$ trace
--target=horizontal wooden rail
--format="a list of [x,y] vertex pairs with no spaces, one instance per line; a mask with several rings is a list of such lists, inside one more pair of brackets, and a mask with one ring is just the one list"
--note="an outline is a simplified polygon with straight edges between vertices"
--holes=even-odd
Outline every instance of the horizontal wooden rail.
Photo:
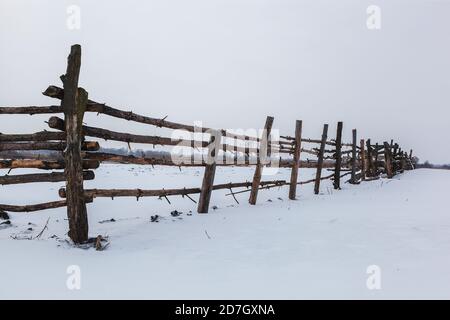
[[[106,197],[112,198],[119,197],[134,197],[138,198],[143,197],[160,197],[182,195],[197,194],[201,192],[201,188],[184,188],[180,189],[158,189],[154,190],[132,189],[87,189],[84,191],[87,198]],[[233,183],[229,183],[214,185],[212,189],[215,190],[239,188],[243,187],[248,188],[252,186],[252,182],[246,181],[247,182]],[[270,185],[276,183],[285,183],[285,180],[276,180],[272,181],[261,181],[260,186]],[[66,196],[66,192],[65,188],[60,188],[59,193],[60,197],[65,198]]]
[[53,105],[51,106],[34,106],[12,107],[0,107],[0,114],[27,114],[31,115],[38,114],[45,114],[62,113],[63,111],[61,106],[57,105]]
[[[51,209],[55,208],[64,207],[67,205],[66,200],[60,200],[58,201],[48,202],[29,205],[14,205],[0,204],[0,210],[11,212],[31,212],[43,210],[47,209]],[[85,201],[86,203],[90,203],[93,201],[92,198],[86,198]]]
[[0,142],[16,142],[37,141],[41,141],[58,140],[60,141],[65,140],[65,133],[63,132],[42,131],[40,132],[29,134],[1,134],[0,132]]
[[[259,190],[265,190],[270,189],[275,187],[279,187],[291,185],[289,184],[291,183],[284,180],[279,180],[277,181],[272,181],[271,183],[267,183],[264,185],[260,184]],[[316,180],[315,178],[309,180],[297,182],[297,185],[303,185],[315,182]],[[252,191],[249,189],[245,190],[234,192],[226,195],[235,195],[243,193],[244,193]],[[334,173],[328,176],[322,177],[321,176],[320,180],[332,179],[334,177]]]
[[[65,164],[63,160],[59,161],[35,160],[31,160],[25,159],[27,160],[0,160],[0,169],[9,169],[28,168],[41,169],[46,170],[61,169],[65,169]],[[83,160],[83,169],[95,169],[99,167],[99,161],[91,160]]]
[[[205,166],[204,160],[194,162],[187,157],[176,162],[175,163],[172,159],[164,158],[142,157],[130,155],[120,155],[111,153],[93,152],[83,152],[85,159],[96,160],[102,162],[110,162],[126,164],[149,165],[175,166],[182,167],[201,167]],[[249,159],[238,159],[234,158],[232,163],[230,163],[230,158],[223,162],[219,161],[216,166],[249,166]]]
[[[31,142],[9,143],[0,143],[0,151],[23,150],[42,150],[63,151],[66,147],[66,143],[61,141],[62,142],[43,142],[37,141],[39,142]],[[97,151],[100,147],[98,142],[94,141],[88,141],[82,143],[82,150],[91,151]]]
[[[155,136],[140,135],[118,132],[96,127],[82,126],[83,135],[87,136],[99,138],[106,140],[111,140],[129,143],[135,143],[168,146],[175,146],[207,148],[209,143],[205,141],[201,141],[178,139],[174,139],[165,137]],[[228,144],[221,144],[221,151],[225,148],[228,151],[236,150],[237,152],[254,153],[259,153],[259,148],[236,146]],[[49,119],[48,124],[51,129],[64,130],[65,127],[63,119],[54,116]]]
[[[82,126],[82,131],[84,135],[94,137],[100,138],[106,140],[111,140],[124,142],[129,143],[136,143],[158,145],[170,145],[170,146],[182,144],[186,146],[191,146],[193,142],[194,144],[200,147],[207,147],[208,143],[203,141],[199,141],[183,140],[179,139],[173,140],[170,138],[155,136],[138,135],[134,134],[124,133],[118,132],[100,128],[86,126]],[[63,130],[65,127],[64,122],[61,118],[55,117],[51,117],[48,122],[49,127],[54,129]]]
[[[131,121],[142,123],[164,128],[184,130],[191,132],[209,132],[214,129],[203,127],[199,128],[191,125],[187,125],[168,121],[164,119],[160,119],[144,116],[128,111],[124,111],[90,100],[88,100],[86,111],[100,113],[110,116]],[[62,88],[55,86],[50,86],[42,93],[45,95],[53,98],[62,99],[64,95],[64,91]],[[220,131],[223,136],[227,136],[242,140],[259,141],[259,138],[245,135],[235,134],[229,131],[221,129]]]
[[[63,172],[54,172],[50,173],[40,173],[32,174],[14,175],[10,175],[0,176],[0,185],[22,184],[29,183],[54,182],[58,182],[65,181],[66,177]],[[93,180],[95,177],[94,171],[83,171],[83,180]]]
[[[205,166],[205,162],[197,163],[193,163],[190,159],[186,158],[179,162],[175,162],[171,159],[163,158],[140,157],[131,155],[120,155],[111,153],[93,152],[85,152],[84,155],[85,159],[94,160],[101,162],[112,162],[126,164],[149,165],[175,166],[182,167],[200,167]],[[217,166],[244,166],[242,167],[256,165],[256,161],[249,163],[249,158],[245,159],[245,163],[242,163],[235,158],[233,163],[226,161],[223,163],[218,161]],[[299,162],[299,168],[317,168],[317,162],[303,160]],[[278,166],[281,168],[292,168],[292,159],[278,159]],[[334,166],[334,162],[328,161],[324,163],[324,168],[330,168]],[[346,166],[346,163],[342,164]]]

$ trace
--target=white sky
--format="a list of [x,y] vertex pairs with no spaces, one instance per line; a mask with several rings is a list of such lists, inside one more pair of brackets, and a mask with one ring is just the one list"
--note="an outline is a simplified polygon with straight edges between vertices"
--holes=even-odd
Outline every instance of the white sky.
[[[62,1],[0,0],[0,105],[47,105],[60,103],[39,94],[50,84],[60,85],[59,76],[65,72],[66,60],[71,44],[80,43],[83,48],[81,85],[89,91],[90,98],[120,108],[155,117],[168,116],[168,120],[186,123],[201,121],[211,128],[260,128],[264,123],[266,114],[275,116],[274,126],[284,134],[293,134],[296,119],[304,119],[304,137],[319,138],[323,123],[330,123],[330,136],[334,138],[336,121],[343,120],[346,140],[350,140],[351,128],[357,128],[360,136],[381,142],[393,138],[406,148],[412,148],[421,159],[436,162],[450,162],[450,148],[445,148],[449,141],[450,69],[450,1],[442,0],[371,0],[242,0]],[[48,116],[5,116],[0,116],[0,133],[31,132],[47,128],[43,122]],[[85,122],[113,130],[156,134],[153,128],[109,118],[89,115]],[[382,9],[382,30],[368,30],[366,26],[366,8],[373,3]],[[81,7],[81,30],[70,30],[66,27],[67,7],[73,3]]]

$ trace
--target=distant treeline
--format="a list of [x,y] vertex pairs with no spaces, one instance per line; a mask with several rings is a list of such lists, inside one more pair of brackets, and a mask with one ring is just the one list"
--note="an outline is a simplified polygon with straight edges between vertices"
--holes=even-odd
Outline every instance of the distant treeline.
[[425,163],[418,163],[416,164],[416,168],[426,168],[437,169],[441,169],[450,170],[450,164],[433,164],[428,161],[423,162]]

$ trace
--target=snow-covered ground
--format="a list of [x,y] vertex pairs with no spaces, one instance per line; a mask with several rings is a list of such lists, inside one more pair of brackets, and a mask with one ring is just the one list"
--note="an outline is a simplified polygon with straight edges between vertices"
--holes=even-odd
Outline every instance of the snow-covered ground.
[[[75,248],[66,242],[67,223],[64,208],[38,212],[10,214],[12,226],[0,225],[0,263],[2,270],[0,281],[0,298],[47,298],[76,299],[80,298],[227,299],[369,298],[450,298],[450,213],[448,209],[448,191],[450,187],[450,171],[421,169],[399,175],[391,180],[382,179],[355,186],[344,184],[341,191],[332,190],[331,181],[322,183],[320,196],[313,195],[312,185],[300,186],[298,201],[288,201],[286,187],[260,192],[257,206],[247,204],[248,193],[237,195],[240,205],[224,191],[213,192],[211,205],[218,208],[205,215],[196,215],[196,205],[187,198],[170,197],[171,204],[155,198],[142,198],[137,202],[135,198],[97,199],[88,206],[90,236],[109,235],[110,245],[105,251]],[[85,182],[86,188],[126,188],[199,187],[204,169],[137,166],[104,164],[96,172],[96,180]],[[1,186],[1,203],[19,204],[58,200],[57,191],[64,183]],[[218,168],[215,183],[251,180],[253,173],[252,168]],[[381,290],[369,290],[366,285],[367,267],[377,265],[381,271]],[[66,285],[69,265],[78,265],[81,271],[81,290],[69,290]],[[40,232],[49,217],[48,229],[37,240],[17,240]],[[289,178],[290,170],[282,169],[277,175],[262,179]],[[310,169],[301,169],[301,180],[311,178],[315,172]],[[170,212],[175,209],[184,213],[178,217],[171,217]],[[150,217],[156,214],[162,216],[159,222],[150,222]],[[14,173],[30,171],[17,169]],[[113,218],[116,222],[102,222]]]

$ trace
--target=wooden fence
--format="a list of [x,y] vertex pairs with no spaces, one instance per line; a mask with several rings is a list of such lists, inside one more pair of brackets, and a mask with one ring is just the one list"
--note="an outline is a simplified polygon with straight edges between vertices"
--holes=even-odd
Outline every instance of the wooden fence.
[[[76,244],[88,241],[88,225],[86,204],[98,197],[158,197],[167,199],[171,196],[182,196],[198,204],[198,213],[208,213],[212,190],[228,189],[230,195],[238,202],[235,195],[249,191],[249,204],[256,204],[259,190],[289,185],[289,199],[296,200],[297,186],[313,182],[315,195],[319,193],[321,180],[331,179],[335,189],[340,189],[343,177],[349,176],[348,182],[354,184],[379,178],[382,173],[391,178],[397,173],[414,168],[411,150],[408,156],[395,142],[372,143],[370,139],[357,141],[357,130],[352,130],[352,140],[349,144],[342,141],[343,123],[338,122],[335,138],[329,140],[329,126],[325,123],[321,139],[309,139],[302,136],[303,121],[295,121],[295,131],[293,136],[281,136],[277,142],[270,138],[274,117],[267,117],[262,135],[258,137],[236,134],[226,130],[217,130],[192,126],[149,117],[118,109],[90,100],[86,91],[78,86],[81,61],[81,46],[73,45],[69,56],[66,73],[61,78],[64,87],[50,86],[42,93],[46,96],[60,100],[60,105],[44,106],[0,107],[0,114],[59,114],[64,117],[51,116],[47,125],[52,129],[30,134],[0,134],[0,169],[9,169],[7,174],[0,177],[0,185],[45,182],[66,182],[66,187],[59,190],[59,196],[64,200],[28,205],[14,205],[0,204],[0,210],[14,212],[27,212],[66,206],[69,223],[69,236]],[[201,166],[205,168],[201,187],[192,188],[147,190],[139,189],[84,189],[82,181],[95,179],[94,171],[103,161],[129,164],[175,166]],[[99,142],[86,140],[86,136],[122,142],[167,146],[183,146],[207,151],[207,156],[199,162],[188,160],[176,162],[171,159],[140,156],[122,155],[100,152]],[[186,140],[157,136],[138,135],[82,125],[85,112],[93,112],[129,121],[151,125],[156,127],[195,132],[209,133],[209,140]],[[216,166],[255,166],[253,181],[222,184],[214,184]],[[290,181],[274,180],[262,181],[263,166],[272,166],[275,157],[278,167],[291,168]],[[10,151],[34,151],[47,150],[60,152],[60,157],[49,156],[44,160],[39,152],[29,152],[19,157],[4,156]],[[10,171],[17,168],[29,168],[45,170],[65,170],[60,172],[9,175]],[[316,168],[316,178],[305,181],[298,181],[299,168]],[[232,163],[220,161],[220,155],[226,158],[226,151],[230,151],[234,157]],[[299,160],[302,153],[316,159]],[[199,194],[198,202],[192,198],[192,194]],[[330,174],[322,176],[324,167]],[[290,158],[282,158],[281,153]],[[257,159],[252,164],[251,157]],[[245,190],[235,191],[238,187]]]

